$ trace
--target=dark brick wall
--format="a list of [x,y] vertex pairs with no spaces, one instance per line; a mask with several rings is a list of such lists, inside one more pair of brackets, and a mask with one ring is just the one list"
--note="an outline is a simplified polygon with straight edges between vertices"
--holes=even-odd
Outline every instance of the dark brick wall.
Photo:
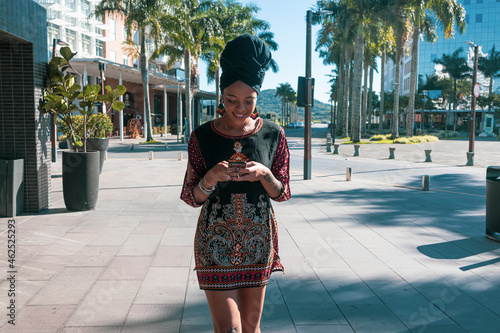
[[39,101],[42,96],[46,76],[47,46],[46,10],[31,0],[0,0],[0,159],[25,159],[25,191],[24,212],[38,212],[49,207],[51,203],[50,196],[51,159],[50,148],[49,116],[41,114],[38,107]]

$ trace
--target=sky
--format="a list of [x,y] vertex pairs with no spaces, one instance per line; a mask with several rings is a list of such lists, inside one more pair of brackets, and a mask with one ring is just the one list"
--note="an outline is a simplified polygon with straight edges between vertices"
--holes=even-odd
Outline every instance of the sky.
[[[273,57],[280,67],[279,73],[273,73],[270,69],[266,74],[262,89],[274,89],[281,83],[290,83],[293,89],[297,91],[298,76],[305,76],[306,18],[306,11],[315,7],[316,1],[312,0],[255,0],[251,1],[239,0],[243,4],[255,4],[262,9],[256,16],[260,19],[266,20],[270,25],[270,29],[274,34],[279,47],[277,51],[273,51]],[[318,31],[320,26],[312,26],[312,75],[315,79],[315,85],[314,98],[325,103],[329,103],[330,79],[327,75],[331,75],[334,65],[324,65],[318,53],[314,51]],[[208,85],[206,78],[206,64],[201,60],[200,68],[202,75],[200,89],[207,91],[215,91],[215,84]],[[375,75],[374,82],[374,91],[380,91],[379,79]]]

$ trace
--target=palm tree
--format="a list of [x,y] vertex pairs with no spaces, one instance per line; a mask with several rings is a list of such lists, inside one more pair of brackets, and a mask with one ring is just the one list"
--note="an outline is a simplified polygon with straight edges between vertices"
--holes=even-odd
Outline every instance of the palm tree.
[[[453,98],[452,98],[454,111],[457,109],[457,104],[458,100],[457,95],[457,81],[466,77],[470,76],[470,72],[471,70],[467,64],[466,58],[462,55],[463,49],[459,48],[450,55],[443,54],[442,58],[434,60],[434,63],[442,65],[442,72],[448,74],[453,82]],[[449,119],[451,112],[451,102],[450,105],[445,126],[445,130],[447,130],[447,123]]]
[[[215,17],[218,21],[221,27],[222,33],[217,36],[218,41],[212,44],[201,57],[208,63],[207,70],[207,78],[209,83],[215,81],[216,91],[216,99],[220,100],[220,88],[219,84],[220,74],[220,59],[224,46],[230,41],[240,35],[247,33],[255,35],[261,38],[272,51],[278,50],[278,45],[274,40],[274,35],[270,30],[269,22],[256,18],[256,14],[260,11],[260,8],[252,4],[244,6],[234,0],[219,0],[216,5]],[[278,72],[279,67],[273,58],[270,63],[270,67],[274,72]]]
[[286,86],[288,83],[280,83],[278,87],[276,89],[275,97],[280,97],[281,101],[281,120],[280,122],[283,127],[284,125],[284,121],[285,105],[286,95],[287,91]]
[[499,78],[500,76],[498,74],[500,71],[500,51],[495,51],[495,44],[489,53],[488,57],[478,57],[478,68],[485,77],[489,78],[489,92],[488,96],[490,100],[488,107],[489,112],[491,112],[491,104],[493,84],[493,78]]
[[156,39],[156,49],[153,56],[168,55],[169,59],[167,66],[171,66],[176,61],[182,59],[184,60],[186,87],[185,101],[188,124],[186,130],[188,136],[192,132],[193,126],[191,97],[193,92],[191,69],[192,65],[191,62],[192,58],[197,59],[208,49],[208,46],[214,44],[217,40],[216,36],[222,33],[219,22],[215,19],[214,14],[215,7],[213,1],[185,0],[179,0],[175,6],[170,7],[170,10],[163,11],[159,18],[159,25],[156,29],[155,33],[163,38]]
[[435,31],[435,25],[431,18],[434,17],[443,27],[445,38],[451,38],[454,34],[454,27],[456,24],[461,35],[465,30],[465,8],[455,0],[415,0],[411,5],[414,11],[412,48],[411,57],[411,65],[410,84],[409,103],[407,119],[407,134],[409,137],[414,125],[414,110],[415,92],[417,80],[417,70],[418,58],[419,40],[422,28],[427,42],[435,42],[437,37]]
[[159,14],[166,9],[168,4],[172,2],[168,0],[129,0],[125,1],[119,0],[102,0],[96,7],[95,12],[97,15],[112,14],[123,14],[125,18],[124,24],[128,34],[136,28],[140,35],[140,65],[141,77],[143,84],[144,99],[145,103],[144,124],[147,130],[145,134],[146,141],[152,140],[151,112],[150,108],[149,93],[148,72],[147,68],[148,60],[146,52],[146,31],[153,29],[158,25],[158,18]]

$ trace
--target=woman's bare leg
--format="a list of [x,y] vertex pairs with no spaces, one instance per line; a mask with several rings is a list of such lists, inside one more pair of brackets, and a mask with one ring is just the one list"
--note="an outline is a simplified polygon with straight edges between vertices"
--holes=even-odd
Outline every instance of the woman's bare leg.
[[205,290],[206,297],[208,302],[214,329],[214,333],[241,333],[241,321],[237,301],[237,289],[235,290],[220,291],[218,290]]
[[237,289],[237,303],[240,314],[242,329],[242,333],[260,333],[260,324],[264,302],[266,286],[260,287],[254,287]]

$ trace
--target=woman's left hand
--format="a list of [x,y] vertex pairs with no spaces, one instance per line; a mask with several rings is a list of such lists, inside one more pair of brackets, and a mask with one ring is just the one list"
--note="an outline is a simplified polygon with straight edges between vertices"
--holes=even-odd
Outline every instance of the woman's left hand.
[[245,168],[232,168],[229,174],[233,181],[248,181],[253,182],[262,180],[266,174],[270,174],[271,172],[267,167],[260,163],[253,161],[247,163]]

